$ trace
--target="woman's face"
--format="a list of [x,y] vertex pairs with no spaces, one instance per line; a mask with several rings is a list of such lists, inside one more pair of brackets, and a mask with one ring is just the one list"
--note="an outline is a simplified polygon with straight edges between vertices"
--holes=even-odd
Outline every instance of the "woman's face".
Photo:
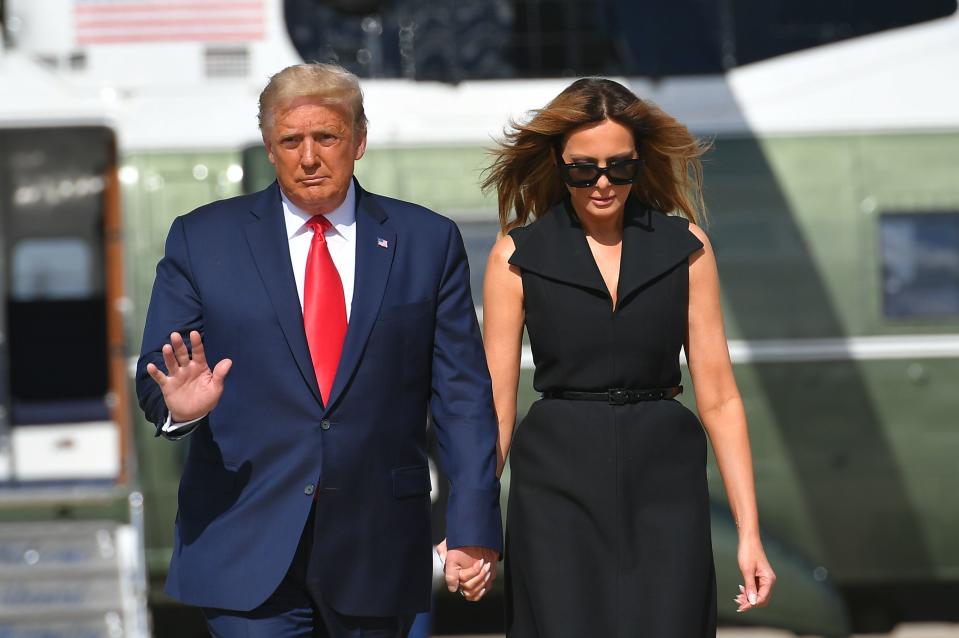
[[[565,163],[593,163],[605,168],[611,161],[632,159],[638,157],[632,132],[625,126],[615,121],[607,119],[602,121],[583,125],[575,129],[567,135],[561,161]],[[593,186],[580,188],[567,186],[575,209],[580,214],[585,214],[599,218],[612,218],[621,214],[632,186],[631,184],[617,185],[611,184],[606,175],[601,175]]]

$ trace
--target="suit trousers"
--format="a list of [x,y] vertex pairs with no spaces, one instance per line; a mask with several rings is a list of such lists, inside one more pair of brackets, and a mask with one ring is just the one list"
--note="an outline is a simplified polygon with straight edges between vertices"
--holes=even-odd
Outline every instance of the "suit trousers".
[[211,608],[202,608],[211,635],[217,638],[406,638],[415,619],[414,615],[387,617],[361,617],[341,614],[324,601],[322,593],[311,582],[308,574],[313,537],[315,508],[311,512],[289,570],[273,594],[261,605],[250,611],[239,611]]

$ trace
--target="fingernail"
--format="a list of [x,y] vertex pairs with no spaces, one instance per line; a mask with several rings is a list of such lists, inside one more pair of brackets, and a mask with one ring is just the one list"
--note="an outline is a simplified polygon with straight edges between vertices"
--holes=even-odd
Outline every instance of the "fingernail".
[[745,593],[745,589],[743,585],[739,585],[739,589],[741,593]]
[[754,593],[750,593],[748,597],[750,604],[755,605],[757,604],[758,598],[756,594]]

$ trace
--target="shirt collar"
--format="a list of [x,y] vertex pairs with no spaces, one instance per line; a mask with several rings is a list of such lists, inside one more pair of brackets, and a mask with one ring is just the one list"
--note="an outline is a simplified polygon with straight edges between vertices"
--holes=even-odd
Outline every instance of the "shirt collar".
[[[355,184],[351,179],[346,196],[340,206],[324,216],[332,223],[335,231],[346,239],[351,240],[355,234],[355,215],[356,201]],[[308,231],[306,223],[314,216],[295,205],[280,188],[283,211],[288,240]]]

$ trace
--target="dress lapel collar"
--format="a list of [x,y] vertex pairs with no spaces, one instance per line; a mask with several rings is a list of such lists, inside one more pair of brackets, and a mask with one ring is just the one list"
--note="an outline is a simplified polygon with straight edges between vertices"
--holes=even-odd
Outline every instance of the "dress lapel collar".
[[618,303],[624,303],[631,294],[685,260],[704,245],[688,229],[688,223],[685,218],[670,216],[645,207],[633,197],[627,203],[624,219],[623,249],[618,288]]
[[[569,200],[565,199],[529,226],[527,232],[516,239],[516,248],[508,263],[554,280],[608,294],[602,277],[586,241],[584,231]],[[684,218],[672,217],[645,207],[631,196],[627,201],[624,217],[623,245],[617,296],[617,307],[621,306],[631,294],[660,275],[668,271],[702,247],[702,243],[690,232]]]
[[555,280],[607,294],[607,289],[586,241],[584,231],[568,199],[552,207],[529,227],[527,232],[518,243],[509,263],[522,269]]

